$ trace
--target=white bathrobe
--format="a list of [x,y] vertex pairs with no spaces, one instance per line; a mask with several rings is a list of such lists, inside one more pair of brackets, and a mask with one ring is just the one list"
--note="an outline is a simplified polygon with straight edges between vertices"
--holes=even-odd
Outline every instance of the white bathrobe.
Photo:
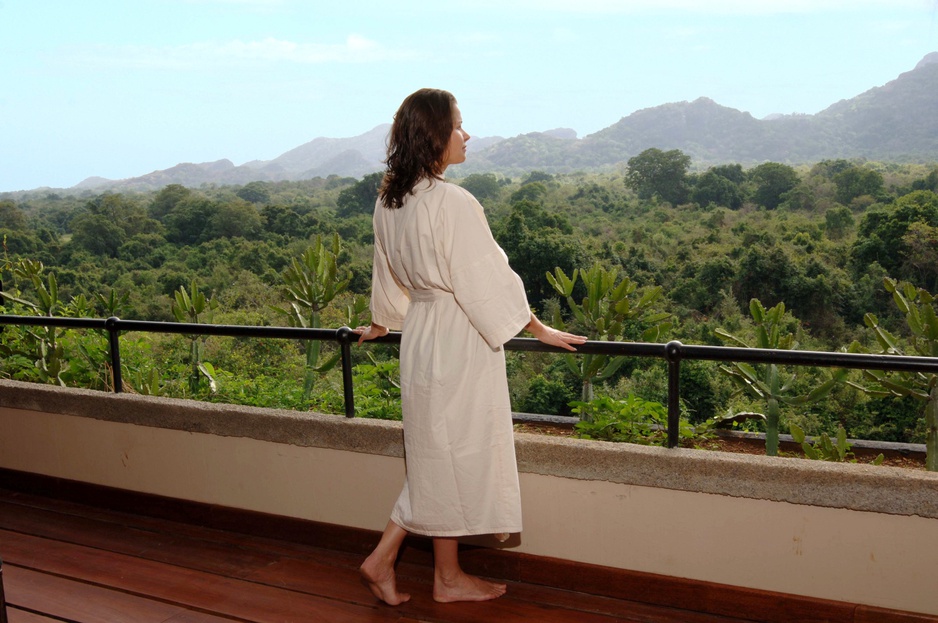
[[522,281],[509,267],[506,255],[491,235],[482,207],[469,192],[448,182],[424,180],[398,209],[387,209],[378,201],[374,216],[375,246],[371,308],[373,322],[402,332],[401,361],[401,387],[406,466],[406,481],[390,518],[412,533],[443,537],[521,532],[521,506],[503,344],[529,324],[530,313]]

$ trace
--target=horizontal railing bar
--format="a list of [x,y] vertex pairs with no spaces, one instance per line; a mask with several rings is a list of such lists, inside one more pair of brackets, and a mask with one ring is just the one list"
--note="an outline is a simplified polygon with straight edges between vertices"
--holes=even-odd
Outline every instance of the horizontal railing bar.
[[107,320],[102,319],[37,316],[0,315],[0,324],[7,325],[46,326],[53,327],[76,328],[105,329]]
[[345,334],[342,329],[232,325],[223,325],[150,321],[122,320],[114,318],[104,319],[72,318],[37,316],[0,315],[0,324],[13,325],[47,326],[69,328],[82,328],[179,334],[222,335],[221,336],[295,339],[342,340]]
[[754,348],[681,345],[681,357],[687,359],[722,361],[726,362],[741,361],[756,363],[773,363],[785,365],[795,365],[845,368],[929,372],[938,372],[938,358],[917,356],[856,353],[845,353],[799,350],[761,349]]
[[[668,358],[668,344],[679,349],[678,358],[730,362],[770,363],[792,365],[923,372],[938,372],[938,358],[917,356],[856,353],[836,353],[820,351],[746,348],[722,346],[688,345],[673,341],[669,344],[597,341],[589,341],[576,347],[578,354],[596,354]],[[0,324],[102,329],[180,334],[194,334],[245,337],[340,341],[356,339],[347,328],[336,329],[205,324],[109,319],[72,318],[37,316],[0,315]],[[547,345],[533,338],[513,338],[505,344],[506,350],[533,352],[566,353],[565,349]],[[401,332],[392,332],[385,336],[375,339],[372,343],[401,344]]]

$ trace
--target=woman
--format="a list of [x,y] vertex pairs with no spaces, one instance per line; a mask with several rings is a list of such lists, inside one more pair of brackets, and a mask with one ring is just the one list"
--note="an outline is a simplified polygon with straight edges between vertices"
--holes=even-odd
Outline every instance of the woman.
[[411,598],[397,589],[393,564],[407,532],[433,537],[434,561],[433,599],[441,602],[489,600],[502,595],[507,587],[465,574],[458,565],[458,535],[491,534],[502,536],[521,531],[521,508],[503,344],[524,328],[545,343],[572,350],[586,339],[546,327],[530,312],[523,285],[492,236],[480,204],[465,190],[442,180],[447,166],[465,161],[468,135],[462,128],[461,114],[450,92],[424,88],[406,98],[395,116],[389,139],[387,168],[374,213],[375,245],[370,326],[357,328],[361,342],[385,335],[391,329],[402,329],[400,358],[406,481],[379,544],[361,566],[362,579],[376,597],[393,606]]

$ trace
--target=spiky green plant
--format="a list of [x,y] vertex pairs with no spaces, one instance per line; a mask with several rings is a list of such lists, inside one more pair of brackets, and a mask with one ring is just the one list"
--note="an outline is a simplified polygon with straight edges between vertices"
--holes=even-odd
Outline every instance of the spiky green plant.
[[[842,369],[832,370],[831,377],[807,394],[795,395],[792,389],[797,376],[793,373],[786,377],[776,364],[762,364],[754,365],[744,362],[735,362],[729,366],[720,366],[721,371],[729,377],[739,390],[766,403],[766,455],[778,456],[780,405],[784,404],[793,406],[809,404],[822,399],[837,385],[845,382],[847,371]],[[714,332],[724,341],[738,346],[765,349],[793,349],[798,346],[791,332],[782,332],[782,322],[785,312],[785,305],[781,302],[767,311],[758,299],[753,298],[750,302],[750,312],[755,325],[755,343],[751,346],[745,341],[718,327]]]
[[[638,285],[626,276],[621,279],[618,270],[608,270],[597,264],[587,270],[574,269],[572,277],[568,277],[561,268],[556,267],[553,274],[547,273],[548,282],[566,301],[575,321],[570,330],[584,332],[590,340],[618,341],[624,337],[628,323],[635,322],[646,327],[641,336],[642,341],[655,342],[670,328],[670,314],[653,310],[653,305],[662,295],[661,286],[647,288],[637,301],[634,296]],[[585,354],[581,355],[564,355],[569,370],[582,382],[582,402],[592,401],[594,384],[612,376],[626,360],[626,356],[617,356]],[[582,278],[587,290],[586,296],[578,303],[572,295],[578,278]],[[568,328],[556,309],[551,323],[557,328]]]
[[[340,236],[334,233],[330,247],[323,243],[322,235],[317,235],[313,244],[298,258],[294,258],[283,274],[283,291],[288,300],[288,309],[271,308],[286,317],[291,327],[319,328],[321,312],[340,294],[347,289],[350,278],[340,279],[338,275],[337,259],[341,250]],[[303,397],[307,401],[311,395],[316,375],[323,373],[334,367],[341,354],[337,351],[325,363],[319,364],[321,346],[319,340],[308,340],[305,349],[306,360]],[[348,312],[350,316],[356,311],[350,308]],[[357,301],[353,304],[356,308],[361,306]]]
[[[887,277],[884,281],[884,287],[890,292],[897,307],[905,316],[911,335],[905,340],[900,339],[881,326],[877,317],[871,313],[865,314],[864,321],[875,337],[882,354],[893,355],[912,354],[929,357],[938,357],[938,314],[936,310],[936,296],[907,282],[899,282]],[[926,448],[926,470],[938,472],[938,373],[898,371],[891,372],[866,370],[863,375],[877,385],[872,388],[856,386],[874,395],[899,397],[910,396],[924,402],[923,416],[925,424]],[[863,350],[855,341],[849,349],[855,353]]]
[[[200,323],[211,324],[217,304],[216,300],[207,298],[204,293],[200,291],[197,282],[192,280],[189,293],[183,285],[175,292],[172,312],[177,321],[181,323]],[[213,394],[217,391],[214,367],[209,363],[202,360],[204,344],[208,336],[190,335],[190,361],[189,390],[193,395],[198,393],[203,376],[207,381]]]

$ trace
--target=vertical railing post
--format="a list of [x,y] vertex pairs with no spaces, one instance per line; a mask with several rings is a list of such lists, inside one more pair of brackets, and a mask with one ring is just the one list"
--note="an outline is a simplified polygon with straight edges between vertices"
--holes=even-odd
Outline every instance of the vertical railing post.
[[111,358],[113,384],[115,393],[121,393],[123,389],[122,384],[121,363],[119,341],[119,318],[112,316],[105,320],[105,327],[109,334],[109,347]]
[[667,343],[665,349],[665,356],[668,363],[668,447],[672,448],[677,446],[679,442],[680,414],[680,364],[682,356],[682,343],[675,340]]
[[354,398],[352,376],[351,350],[350,346],[352,339],[356,336],[349,327],[344,326],[337,330],[336,335],[340,345],[345,411],[346,418],[353,418],[355,415]]

